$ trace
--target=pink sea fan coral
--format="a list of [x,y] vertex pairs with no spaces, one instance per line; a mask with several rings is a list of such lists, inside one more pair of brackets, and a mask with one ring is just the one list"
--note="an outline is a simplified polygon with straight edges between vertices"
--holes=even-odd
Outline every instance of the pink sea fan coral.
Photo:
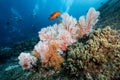
[[78,29],[78,27],[76,27],[77,21],[76,19],[71,16],[68,15],[68,13],[63,13],[62,16],[62,22],[59,24],[54,24],[53,26],[49,26],[46,28],[41,29],[41,31],[39,33],[40,40],[48,40],[48,41],[52,40],[56,40],[57,36],[62,33],[60,32],[63,31],[61,32],[65,31],[66,33],[66,30],[69,34],[70,32],[71,37],[74,38],[77,34],[76,33]]
[[56,24],[55,23],[52,27],[50,26],[41,30],[39,33],[39,36],[42,41],[49,41],[47,42],[56,41],[57,42],[62,50],[66,50],[68,48],[66,47],[70,45],[75,42],[76,42],[76,39],[72,37],[72,33],[67,30],[62,24],[62,23],[58,25]]
[[57,35],[57,29],[58,25],[56,24],[52,25],[54,26],[49,26],[45,28],[42,28],[40,32],[39,33],[40,40],[46,41],[44,40],[50,41],[51,40],[55,40]]
[[[63,50],[66,50],[68,46],[74,43],[75,41],[76,43],[76,39],[73,39],[70,33],[71,32],[69,32],[65,30],[60,30],[62,31],[58,31],[60,32],[58,36],[57,37],[57,42],[59,43],[59,47]],[[66,34],[66,35],[65,36],[65,34]]]
[[35,45],[34,50],[40,55],[42,62],[45,58],[45,55],[47,52],[49,48],[48,46],[48,42],[46,41],[39,41],[38,44]]
[[[83,16],[79,18],[79,19],[78,23],[77,20],[71,16],[70,17],[68,13],[64,13],[61,15],[62,19],[62,22],[59,24],[54,24],[53,26],[49,26],[45,28],[41,29],[40,33],[39,31],[39,36],[41,41],[48,41],[46,42],[57,41],[55,42],[59,43],[59,45],[62,50],[66,50],[68,46],[77,41],[77,39],[82,37],[84,35],[89,33],[91,29],[95,24],[98,20],[99,12],[94,9],[95,8],[90,8],[88,12],[86,17]],[[40,49],[39,52],[40,54]],[[44,52],[43,50],[42,52]]]
[[32,68],[33,65],[36,65],[37,58],[31,55],[29,54],[31,53],[25,53],[23,52],[19,55],[18,60],[19,58],[19,63],[22,67],[24,69],[28,69]]
[[78,29],[78,27],[76,27],[77,22],[76,18],[75,18],[71,16],[67,13],[64,13],[61,15],[62,19],[62,24],[66,30],[70,33],[72,37],[75,37],[77,34],[76,33]]
[[44,41],[48,41],[48,42],[56,40],[59,44],[59,45],[62,50],[66,50],[68,48],[66,47],[77,41],[75,37],[77,34],[76,34],[78,27],[75,27],[77,23],[77,20],[71,16],[68,15],[68,13],[63,13],[62,16],[62,22],[59,24],[54,24],[53,26],[49,26],[46,28],[41,29],[41,31],[39,33],[40,40]]
[[85,16],[81,16],[79,19],[79,23],[78,24],[79,30],[78,31],[79,37],[83,37],[82,36],[89,33],[92,28],[96,23],[98,20],[98,16],[101,14],[93,8],[90,8],[88,12],[86,18]]

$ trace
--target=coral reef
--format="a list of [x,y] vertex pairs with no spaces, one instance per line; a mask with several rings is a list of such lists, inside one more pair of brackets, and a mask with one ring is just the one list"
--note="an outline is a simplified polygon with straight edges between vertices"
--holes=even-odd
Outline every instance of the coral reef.
[[[42,63],[46,62],[46,58],[48,58],[47,61],[48,61],[50,57],[54,60],[57,65],[62,62],[62,60],[61,56],[58,56],[62,51],[65,51],[69,48],[67,47],[71,45],[78,40],[78,38],[84,37],[83,36],[88,34],[92,28],[98,20],[99,12],[94,9],[95,8],[90,8],[87,14],[86,18],[82,16],[82,18],[81,16],[78,22],[77,21],[77,20],[71,16],[70,17],[67,13],[63,13],[62,16],[62,22],[59,24],[54,24],[53,26],[49,26],[45,28],[41,29],[40,33],[39,31],[39,35],[40,41],[35,46],[33,51],[33,55],[42,61]],[[51,43],[52,43],[55,42],[56,46],[54,44],[54,46],[52,45],[51,47]],[[57,63],[57,61],[56,61],[55,56],[59,58]],[[55,69],[57,68],[54,65]],[[55,48],[56,47],[57,45],[57,48]],[[55,49],[54,51],[54,47]],[[60,50],[61,52],[59,52]],[[56,53],[57,51],[57,55]],[[51,56],[52,54],[52,58]],[[51,63],[53,63],[52,61]],[[68,35],[65,35],[66,34]]]
[[[30,75],[23,76],[19,77],[22,79],[29,80],[33,79],[38,80],[40,79],[45,80],[52,80],[56,79],[67,80],[83,80],[87,79],[92,80],[96,79],[101,80],[119,80],[120,78],[120,71],[119,73],[120,65],[120,36],[119,31],[113,30],[109,27],[107,27],[103,29],[98,29],[94,31],[88,35],[88,39],[86,42],[82,43],[80,39],[79,42],[77,42],[69,46],[67,51],[63,52],[63,54],[61,55],[64,59],[64,61],[65,62],[61,63],[61,69],[56,70],[52,69],[56,67],[52,66],[48,65],[50,64],[43,65],[43,68],[41,62],[40,62],[35,63],[39,66],[36,67],[35,65],[32,69],[34,69],[28,73],[30,73]],[[57,47],[54,47],[55,51],[57,49],[58,45],[55,46]],[[54,42],[50,44],[52,45],[57,43],[55,42]],[[28,72],[24,72],[24,74],[27,74]]]
[[[120,65],[120,37],[119,31],[113,30],[109,27],[107,27],[103,29],[99,29],[92,31],[92,27],[95,25],[98,20],[98,17],[100,13],[93,8],[90,8],[88,12],[86,17],[83,17],[85,16],[80,17],[78,21],[74,18],[66,13],[62,13],[62,19],[61,23],[57,24],[52,25],[54,26],[49,26],[40,30],[39,35],[40,41],[35,45],[31,55],[29,54],[21,53],[19,58],[21,66],[24,68],[22,69],[28,69],[36,73],[33,78],[49,80],[58,79],[66,80],[75,79],[79,80],[80,79],[85,79],[92,80],[96,79],[100,80],[103,79],[110,80],[115,79],[120,79],[115,76],[119,76],[120,72],[119,73]],[[36,75],[37,73],[38,77]]]

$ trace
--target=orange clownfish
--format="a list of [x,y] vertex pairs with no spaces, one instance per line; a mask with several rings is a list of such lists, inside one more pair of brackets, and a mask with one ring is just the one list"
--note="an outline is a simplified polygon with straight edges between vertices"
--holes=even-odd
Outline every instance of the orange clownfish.
[[49,18],[49,20],[52,20],[60,16],[61,12],[57,11],[53,13],[52,13]]

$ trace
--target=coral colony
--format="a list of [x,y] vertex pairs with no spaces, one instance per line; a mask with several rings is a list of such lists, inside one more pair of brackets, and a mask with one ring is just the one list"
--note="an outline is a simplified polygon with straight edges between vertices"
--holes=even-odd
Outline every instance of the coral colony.
[[[76,19],[71,16],[70,16],[66,13],[65,12],[62,16],[62,23],[58,24],[54,24],[53,26],[48,26],[47,28],[43,28],[39,33],[39,35],[40,41],[35,45],[34,49],[34,53],[35,57],[36,57],[42,61],[42,63],[45,63],[46,64],[50,62],[49,60],[52,59],[54,59],[54,56],[60,56],[58,57],[62,58],[59,52],[59,51],[63,51],[67,50],[68,46],[69,46],[75,42],[77,41],[77,39],[82,37],[83,35],[88,34],[93,25],[97,22],[97,19],[99,15],[99,12],[95,11],[95,9],[94,8],[90,8],[90,10],[88,12],[86,17],[83,16],[79,18],[79,21],[76,20]],[[21,53],[19,58],[20,60],[20,65],[22,65],[22,67],[26,69],[31,68],[32,64],[29,63],[35,63],[36,60],[32,60],[33,56],[27,53]],[[60,62],[56,61],[54,61],[58,63]],[[27,66],[24,66],[25,65]]]
[[[106,27],[106,28],[102,30],[100,29],[93,31],[92,29],[98,20],[99,15],[100,13],[93,8],[90,8],[86,16],[81,16],[78,21],[67,13],[63,13],[61,17],[62,17],[62,22],[58,24],[54,24],[53,26],[49,26],[45,28],[42,28],[39,34],[40,41],[36,44],[32,52],[33,53],[24,53],[22,52],[18,58],[19,59],[19,63],[22,67],[24,69],[31,69],[36,71],[37,69],[37,72],[44,70],[50,71],[51,70],[57,71],[65,73],[64,75],[72,76],[70,75],[77,76],[82,76],[82,74],[85,75],[89,80],[89,78],[94,79],[95,75],[99,79],[103,78],[110,79],[117,75],[116,71],[120,68],[116,67],[118,66],[120,67],[120,42],[119,36],[117,32],[118,31],[111,30],[110,27]],[[83,36],[88,36],[89,38],[85,44],[79,41],[79,40],[83,38]],[[108,69],[107,64],[108,66],[112,65],[114,67],[109,67]],[[111,70],[114,69],[114,71]],[[110,61],[109,63],[107,62]]]

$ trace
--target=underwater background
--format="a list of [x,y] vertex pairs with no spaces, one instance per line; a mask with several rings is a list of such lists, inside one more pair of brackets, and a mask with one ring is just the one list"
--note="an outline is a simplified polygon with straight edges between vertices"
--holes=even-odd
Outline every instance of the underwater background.
[[[119,80],[120,78],[120,25],[120,1],[118,0],[9,0],[11,1],[5,0],[0,0],[0,80],[55,80]],[[29,53],[36,57],[37,50],[35,51],[37,45],[40,41],[39,36],[40,38],[39,31],[40,31],[44,28],[46,28],[51,25],[52,27],[56,23],[57,25],[61,24],[63,19],[62,15],[63,13],[67,13],[71,16],[77,19],[77,21],[79,20],[80,16],[85,16],[91,7],[100,12],[100,14],[98,18],[98,22],[93,26],[93,32],[88,35],[87,37],[85,36],[79,38],[78,41],[68,46],[67,51],[66,49],[62,51],[63,54],[59,56],[60,55],[55,55],[58,60],[59,61],[55,63],[55,65],[49,63],[44,65],[44,68],[42,62],[37,55],[38,60],[36,64],[40,66],[34,66],[29,70],[24,70],[22,63],[20,64],[19,59],[20,61],[20,53],[24,52]],[[57,11],[61,13],[58,17],[53,20],[48,19],[52,16],[52,14]],[[56,70],[59,66],[61,66],[61,70]],[[99,51],[95,51],[96,47]],[[85,58],[86,54],[88,56]],[[35,58],[32,60],[36,60]],[[57,64],[61,63],[61,65]],[[73,22],[74,24],[74,19]],[[102,55],[100,54],[103,53]]]
[[78,19],[80,15],[85,15],[89,8],[92,7],[96,8],[97,9],[107,1],[108,0],[87,0],[89,1],[81,0],[82,1],[76,0],[69,0],[71,1],[63,0],[50,0],[52,1],[46,0],[19,0],[21,1],[15,0],[10,0],[12,1],[4,0],[0,0],[0,28],[1,26],[0,33],[0,47],[3,47],[10,46],[15,43],[21,41],[27,40],[38,35],[38,31],[43,27],[54,24],[54,23],[59,21],[61,20],[60,17],[56,19],[51,21],[48,19],[51,14],[56,11],[58,11],[63,12],[61,13],[67,12],[71,15],[77,18]]

